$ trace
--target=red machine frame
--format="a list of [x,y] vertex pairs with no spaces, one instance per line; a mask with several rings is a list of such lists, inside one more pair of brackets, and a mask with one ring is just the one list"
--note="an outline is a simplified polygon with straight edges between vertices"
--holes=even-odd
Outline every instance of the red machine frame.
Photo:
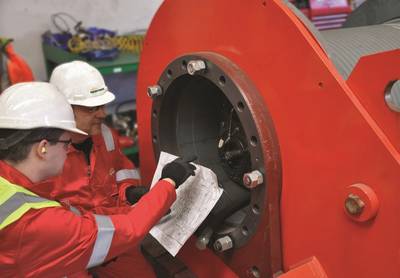
[[[259,257],[258,247],[265,244],[263,235],[272,227],[262,227],[245,247],[237,249],[229,257],[216,255],[210,250],[200,251],[195,248],[193,238],[177,256],[199,277],[265,277],[282,274],[292,277],[400,277],[400,244],[398,214],[400,204],[398,200],[400,171],[400,143],[399,114],[388,108],[384,100],[385,90],[390,82],[400,78],[400,51],[396,50],[362,57],[348,79],[344,80],[326,54],[315,37],[281,0],[258,1],[204,0],[166,0],[156,14],[145,40],[139,72],[137,99],[140,157],[143,182],[149,183],[156,167],[151,131],[152,100],[146,94],[147,87],[156,83],[166,66],[177,57],[198,52],[213,52],[225,57],[237,65],[255,84],[272,118],[279,143],[282,166],[282,191],[280,196],[274,196],[280,200],[281,239],[278,245],[282,249],[271,252],[278,255],[268,260],[256,272],[252,267]],[[346,214],[344,204],[350,193],[360,195],[366,207],[359,216]]]

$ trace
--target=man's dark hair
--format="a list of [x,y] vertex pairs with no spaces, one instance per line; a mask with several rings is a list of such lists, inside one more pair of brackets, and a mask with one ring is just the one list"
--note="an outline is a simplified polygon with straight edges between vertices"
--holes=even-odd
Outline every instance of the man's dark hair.
[[[39,142],[44,139],[48,140],[50,144],[56,144],[55,140],[58,140],[65,131],[61,129],[55,128],[38,128],[36,129],[27,130],[5,129],[0,129],[0,140],[3,139],[7,140],[9,138],[19,138],[20,140],[16,139],[17,143],[11,142],[11,146],[10,146],[5,149],[0,147],[0,160],[7,160],[14,163],[18,163],[26,159],[34,143]],[[24,139],[20,139],[22,137]]]

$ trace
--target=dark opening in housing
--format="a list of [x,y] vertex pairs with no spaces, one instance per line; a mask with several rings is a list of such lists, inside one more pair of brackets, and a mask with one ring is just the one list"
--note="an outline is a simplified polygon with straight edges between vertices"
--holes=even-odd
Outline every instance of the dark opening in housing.
[[[241,90],[230,76],[211,61],[197,56],[190,55],[178,58],[165,69],[158,83],[163,89],[163,94],[153,100],[152,131],[154,149],[157,157],[162,150],[179,156],[196,155],[198,159],[194,162],[211,169],[216,173],[219,185],[223,188],[224,192],[217,204],[199,229],[198,233],[207,228],[213,230],[213,240],[223,235],[229,235],[232,239],[234,247],[240,247],[255,233],[260,216],[260,212],[264,207],[265,183],[255,189],[250,190],[243,185],[243,175],[254,170],[264,171],[264,162],[258,132],[250,110]],[[200,59],[206,63],[206,69],[192,75],[188,74],[186,67],[189,61]]]

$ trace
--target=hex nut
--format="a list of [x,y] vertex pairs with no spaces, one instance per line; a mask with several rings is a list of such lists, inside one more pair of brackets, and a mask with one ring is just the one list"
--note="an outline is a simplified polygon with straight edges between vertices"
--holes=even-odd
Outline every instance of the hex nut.
[[233,246],[233,242],[230,236],[225,236],[220,238],[215,241],[213,247],[214,245],[214,250],[219,252],[223,252],[232,248]]
[[254,188],[263,183],[263,175],[260,171],[256,170],[253,171],[248,173],[245,173],[243,176],[243,183],[246,187],[250,188]]
[[365,204],[359,196],[355,194],[349,194],[345,201],[345,206],[346,210],[350,215],[357,216],[361,214],[365,206]]
[[194,75],[196,73],[206,69],[206,65],[204,61],[202,60],[192,60],[188,62],[187,66],[187,70],[190,75]]
[[163,94],[163,90],[162,90],[161,86],[157,85],[152,85],[154,86],[149,86],[147,89],[147,93],[149,97],[154,98]]

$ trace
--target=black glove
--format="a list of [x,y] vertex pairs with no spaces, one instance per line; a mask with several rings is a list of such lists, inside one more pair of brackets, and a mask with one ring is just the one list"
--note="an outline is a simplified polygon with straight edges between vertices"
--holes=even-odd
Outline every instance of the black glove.
[[166,164],[162,170],[161,179],[168,178],[172,179],[175,183],[176,190],[182,183],[184,183],[187,179],[188,177],[196,175],[195,174],[195,170],[196,168],[193,164],[189,163],[197,159],[197,157],[195,156],[189,156],[191,157],[178,158],[167,164]]
[[149,190],[149,188],[145,186],[130,186],[126,188],[125,195],[128,202],[132,205],[138,202],[142,196],[144,196]]

